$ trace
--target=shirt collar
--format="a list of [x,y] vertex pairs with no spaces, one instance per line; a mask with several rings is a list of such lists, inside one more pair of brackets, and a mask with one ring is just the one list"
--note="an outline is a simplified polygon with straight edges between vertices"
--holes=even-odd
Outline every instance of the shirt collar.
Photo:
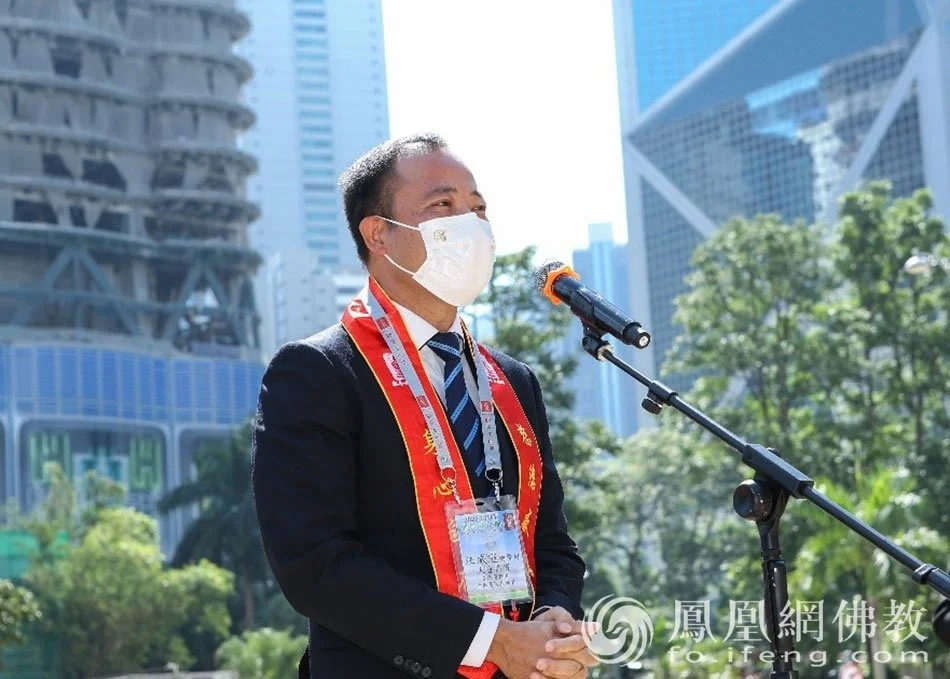
[[[393,301],[393,304],[399,312],[411,338],[417,349],[421,349],[438,331],[434,326],[409,309]],[[457,315],[449,331],[459,335],[463,335],[460,315]],[[368,299],[368,286],[365,286],[356,297],[365,303]]]
[[[400,313],[411,338],[417,349],[421,349],[439,331],[427,321],[411,310],[395,302],[392,303]],[[448,332],[453,332],[462,336],[461,318],[457,314]]]

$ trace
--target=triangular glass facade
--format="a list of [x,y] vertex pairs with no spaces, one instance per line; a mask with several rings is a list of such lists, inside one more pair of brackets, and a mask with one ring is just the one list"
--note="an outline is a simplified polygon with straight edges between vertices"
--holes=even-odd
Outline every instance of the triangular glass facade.
[[906,196],[925,186],[922,158],[922,144],[916,87],[915,85],[905,99],[878,146],[876,151],[865,170],[862,178],[866,180],[887,179],[891,181],[895,195]]
[[[658,366],[663,363],[677,333],[673,323],[674,299],[687,290],[683,279],[690,269],[690,258],[694,248],[704,239],[685,218],[645,180],[641,180],[645,233],[645,243],[649,261],[648,278],[651,318],[652,345]],[[670,386],[679,389],[683,385],[674,378],[669,381]]]
[[635,31],[639,105],[641,110],[645,110],[681,80],[738,35],[761,14],[775,4],[779,0],[632,0]]
[[652,121],[634,133],[633,140],[638,149],[714,222],[720,223],[735,215],[751,215],[762,212],[777,212],[787,219],[813,221],[827,208],[834,187],[843,178],[894,85],[920,34],[919,30],[843,58],[819,68],[813,68],[731,100],[681,116]]
[[[629,141],[689,201],[718,226],[732,217],[778,212],[785,220],[816,221],[832,212],[834,198],[921,37],[923,25],[915,3],[898,0],[862,0],[860,13],[852,0],[800,0],[721,59],[714,59],[693,76],[691,87],[646,111],[641,123],[629,133]],[[661,365],[677,333],[672,321],[673,300],[684,291],[692,251],[703,237],[676,208],[676,195],[663,195],[643,179],[639,223],[644,232],[652,327],[657,366]],[[913,87],[875,150],[863,178],[891,178],[898,194],[906,194],[925,184],[916,91]]]

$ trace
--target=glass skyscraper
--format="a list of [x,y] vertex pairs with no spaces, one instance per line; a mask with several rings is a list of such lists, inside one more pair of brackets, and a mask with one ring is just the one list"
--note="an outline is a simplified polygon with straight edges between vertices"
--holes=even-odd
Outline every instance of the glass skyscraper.
[[[637,396],[637,383],[611,364],[595,360],[581,349],[583,330],[581,323],[571,323],[567,349],[571,354],[580,353],[573,386],[575,394],[574,415],[580,419],[599,420],[618,436],[627,437],[635,433],[637,428],[637,412],[640,400]],[[630,288],[627,265],[627,249],[625,245],[614,243],[611,223],[596,223],[589,226],[589,249],[573,251],[572,266],[580,274],[584,283],[622,309],[628,308]],[[632,362],[634,349],[608,337],[616,355],[627,362]]]
[[[683,281],[693,248],[731,216],[775,211],[788,220],[833,221],[837,197],[868,179],[891,178],[899,195],[926,185],[934,189],[937,213],[950,218],[950,2],[946,0],[757,0],[614,0],[614,11],[628,212],[632,307],[654,336],[652,349],[636,355],[641,368],[656,374],[677,332],[672,322],[673,299],[685,290]],[[673,377],[675,387],[687,385]]]
[[[245,89],[245,104],[256,112],[257,122],[245,137],[244,147],[259,159],[259,172],[249,186],[249,197],[261,206],[261,217],[251,229],[251,244],[265,256],[265,263],[256,282],[262,319],[262,344],[266,356],[286,340],[308,335],[339,319],[336,305],[311,300],[305,306],[300,296],[282,287],[288,281],[295,287],[338,289],[337,278],[350,276],[361,268],[346,225],[336,183],[340,173],[359,155],[389,137],[381,0],[237,0],[254,29],[240,47],[242,55],[254,66],[255,76]],[[300,319],[300,323],[286,323],[285,318]]]
[[636,8],[635,37],[638,97],[640,108],[644,110],[737,35],[764,11],[775,4],[777,0],[722,0],[710,2],[703,0],[663,0],[633,2]]

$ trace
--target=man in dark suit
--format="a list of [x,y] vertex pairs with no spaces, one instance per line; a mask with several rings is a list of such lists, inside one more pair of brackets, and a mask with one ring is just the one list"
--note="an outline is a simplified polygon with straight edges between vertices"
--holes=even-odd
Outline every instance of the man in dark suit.
[[[487,282],[494,256],[494,241],[485,216],[486,205],[470,172],[435,135],[419,135],[391,141],[372,149],[345,172],[340,181],[350,232],[372,280],[345,321],[311,337],[283,345],[272,359],[263,379],[254,431],[253,486],[262,537],[271,567],[286,598],[310,623],[309,650],[301,662],[300,677],[320,678],[413,676],[437,679],[490,676],[496,668],[509,679],[582,678],[594,662],[580,634],[581,596],[584,565],[568,532],[562,509],[563,494],[551,450],[546,414],[538,380],[525,364],[488,348],[484,372],[459,320],[457,308],[473,300]],[[535,488],[535,467],[528,478],[519,448],[539,455],[540,494],[535,507],[517,520],[526,529],[535,520],[529,547],[534,601],[490,611],[449,592],[460,575],[435,563],[441,532],[425,531],[435,518],[422,516],[430,494],[419,490],[420,461],[436,465],[408,442],[420,432],[404,422],[423,422],[413,399],[398,408],[392,397],[412,381],[401,368],[413,365],[438,399],[439,419],[453,444],[474,497],[489,497],[493,487],[485,434],[493,418],[479,419],[479,374],[513,390],[512,407],[522,409],[526,424],[510,431],[501,416],[495,416],[501,472],[498,492],[514,496]],[[361,344],[354,329],[377,297],[384,298],[387,318],[400,327],[406,356],[415,355],[414,363],[399,363],[400,348],[381,357]],[[381,343],[375,324],[366,331]]]

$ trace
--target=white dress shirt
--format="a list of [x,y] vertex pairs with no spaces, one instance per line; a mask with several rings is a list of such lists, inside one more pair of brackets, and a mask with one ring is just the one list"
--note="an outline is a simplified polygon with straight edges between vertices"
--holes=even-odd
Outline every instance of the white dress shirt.
[[[401,315],[410,337],[418,350],[427,376],[441,401],[445,404],[444,369],[444,361],[426,344],[439,330],[410,310],[394,302],[395,306]],[[461,664],[467,666],[478,667],[484,662],[500,621],[500,617],[494,613],[486,611],[474,638]],[[468,360],[462,360],[463,375],[468,392],[474,403],[479,403],[477,383]],[[462,335],[461,319],[457,316],[449,331]]]

